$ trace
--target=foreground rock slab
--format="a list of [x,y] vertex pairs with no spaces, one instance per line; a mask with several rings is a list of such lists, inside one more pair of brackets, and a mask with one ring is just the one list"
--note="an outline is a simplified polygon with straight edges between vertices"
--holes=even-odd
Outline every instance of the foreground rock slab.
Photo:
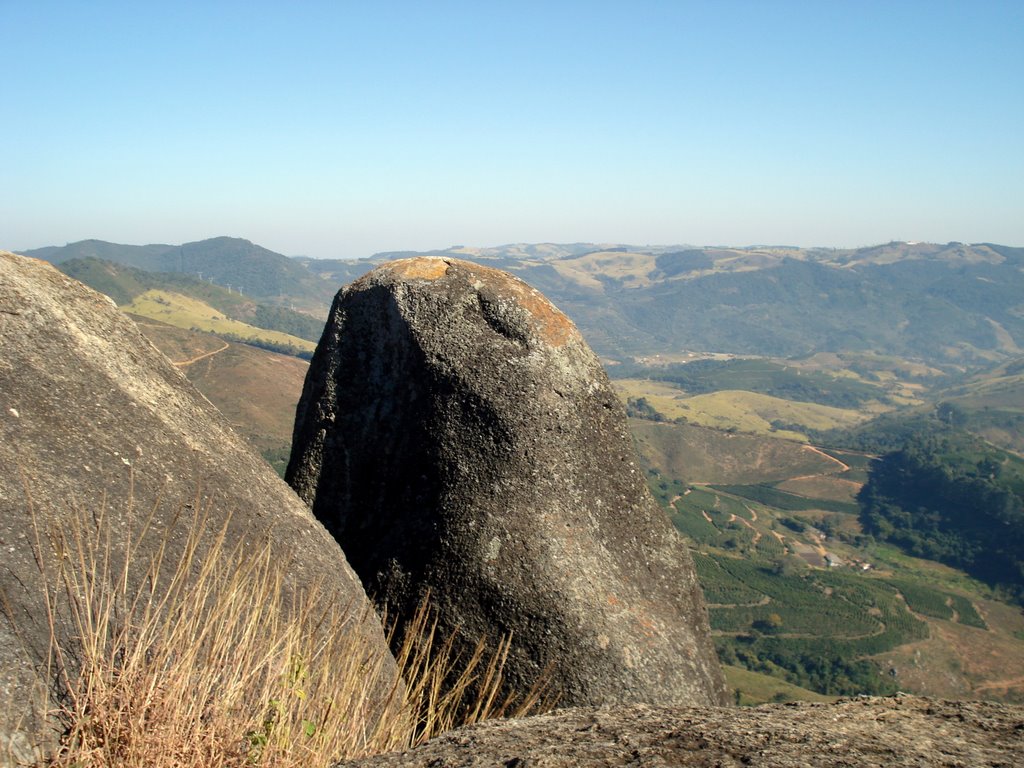
[[453,731],[409,752],[385,755],[343,764],[352,768],[480,768],[491,766],[522,768],[660,766],[792,768],[811,766],[816,768],[926,766],[1020,766],[1024,751],[1024,706],[977,702],[944,701],[906,696],[891,698],[858,697],[829,704],[798,703],[747,708],[699,708],[634,706],[599,709],[578,708],[520,720],[493,721]]
[[402,621],[428,593],[438,613],[441,637],[457,631],[470,640],[513,634],[513,648],[506,665],[507,692],[522,693],[547,669],[563,706],[635,702],[725,704],[725,686],[710,638],[706,609],[685,544],[651,496],[635,459],[623,410],[600,363],[569,319],[535,290],[507,273],[450,258],[414,258],[385,264],[339,292],[308,374],[299,406],[287,480],[337,538],[369,592]]
[[[59,555],[49,535],[81,514],[87,526],[104,515],[112,552],[124,552],[129,539],[134,549],[133,576],[143,582],[153,550],[135,538],[147,517],[151,532],[172,531],[165,561],[172,563],[184,544],[180,529],[196,510],[208,510],[211,532],[227,526],[226,551],[240,546],[258,548],[269,538],[275,558],[289,563],[283,592],[294,597],[317,586],[332,604],[351,611],[352,625],[393,675],[394,667],[379,624],[357,578],[336,543],[289,487],[233,433],[226,421],[107,298],[70,279],[45,263],[0,251],[0,764],[26,761],[52,745],[57,736],[46,716],[53,706],[54,671],[47,666],[52,644],[44,594],[60,592],[42,573],[56,574]],[[77,640],[71,631],[57,634],[57,643],[67,658],[75,657]],[[204,552],[202,544],[195,558],[197,569]]]

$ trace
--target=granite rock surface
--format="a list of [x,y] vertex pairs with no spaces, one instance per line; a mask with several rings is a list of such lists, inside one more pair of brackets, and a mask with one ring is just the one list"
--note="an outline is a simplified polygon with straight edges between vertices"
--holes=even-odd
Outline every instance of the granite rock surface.
[[[226,421],[107,298],[75,282],[44,262],[0,252],[0,762],[25,759],[54,746],[57,725],[46,716],[53,706],[54,680],[48,666],[51,633],[43,591],[52,587],[58,558],[55,533],[78,515],[90,524],[104,514],[115,560],[152,512],[151,531],[170,531],[166,562],[174,562],[188,531],[182,529],[195,510],[208,510],[210,531],[216,531],[229,520],[227,546],[260,546],[269,539],[275,557],[288,564],[284,592],[293,597],[319,583],[330,603],[350,613],[352,623],[393,677],[394,663],[371,605],[336,542],[285,483],[232,431]],[[132,578],[142,579],[159,534],[136,546]],[[72,628],[58,625],[57,641],[68,658],[74,658],[76,642]]]
[[604,709],[580,708],[517,720],[491,721],[445,734],[414,750],[344,764],[353,768],[567,768],[571,766],[664,768],[671,766],[699,768],[929,768],[941,766],[964,768],[1012,768],[1020,765],[1024,750],[1024,706],[899,696],[891,698],[856,697],[829,704],[792,703],[746,708],[620,706]]

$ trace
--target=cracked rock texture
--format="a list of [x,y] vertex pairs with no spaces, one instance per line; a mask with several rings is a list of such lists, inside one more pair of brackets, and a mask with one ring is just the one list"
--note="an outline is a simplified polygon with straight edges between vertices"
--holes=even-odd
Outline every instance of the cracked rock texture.
[[428,591],[438,614],[441,637],[458,630],[467,639],[513,634],[513,649],[506,664],[507,692],[525,692],[546,668],[563,706],[640,702],[656,704],[723,704],[727,693],[709,634],[707,614],[686,545],[649,493],[636,462],[623,411],[603,369],[572,323],[538,292],[507,273],[450,258],[416,258],[384,264],[339,292],[309,371],[298,408],[292,455],[286,478],[341,544],[368,592],[404,620]]
[[907,696],[889,698],[858,697],[829,704],[798,703],[750,708],[702,708],[634,706],[599,709],[574,709],[518,720],[492,721],[447,733],[416,749],[343,764],[355,768],[478,768],[500,766],[508,768],[555,768],[565,766],[737,768],[744,766],[763,768],[915,767],[1014,768],[1024,759],[1024,707],[994,703],[943,701]]
[[[0,659],[0,763],[25,760],[53,745],[58,735],[46,717],[54,682],[47,668],[50,638],[41,569],[48,571],[52,588],[58,555],[51,536],[55,528],[82,514],[88,522],[105,510],[114,553],[121,552],[151,512],[154,538],[132,542],[137,549],[131,578],[142,579],[163,531],[170,531],[167,561],[173,563],[182,546],[192,509],[210,509],[210,530],[217,531],[230,516],[226,550],[245,542],[258,546],[269,537],[276,557],[290,563],[284,593],[291,596],[320,582],[333,604],[348,609],[374,652],[383,655],[387,675],[395,670],[380,627],[358,579],[331,536],[273,470],[233,433],[227,422],[107,298],[70,279],[47,263],[0,251]],[[75,631],[60,623],[56,639],[67,656],[75,655]]]

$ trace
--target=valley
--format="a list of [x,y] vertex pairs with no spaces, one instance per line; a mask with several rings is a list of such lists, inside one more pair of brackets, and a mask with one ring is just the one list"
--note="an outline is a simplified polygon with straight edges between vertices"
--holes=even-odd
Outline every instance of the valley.
[[[903,690],[934,695],[1022,700],[1023,682],[1004,672],[1024,666],[1024,617],[1007,596],[953,568],[907,554],[864,532],[858,495],[868,477],[874,453],[815,447],[807,437],[836,439],[847,427],[868,424],[879,401],[867,401],[841,422],[822,428],[809,404],[791,402],[787,429],[772,428],[754,408],[716,430],[709,426],[723,423],[719,400],[690,396],[665,381],[629,379],[617,382],[624,403],[638,416],[629,422],[652,489],[679,529],[696,544],[695,559],[708,604],[720,657],[728,665],[832,695]],[[738,702],[766,701],[750,687],[750,677],[734,679]],[[768,697],[783,700],[795,692],[778,689]],[[934,407],[919,397],[911,413]],[[714,394],[731,399],[734,389]],[[737,401],[755,404],[756,398]]]
[[[1024,701],[1024,680],[1008,671],[1024,669],[1024,615],[1008,595],[954,568],[917,556],[865,531],[858,496],[879,456],[917,435],[958,431],[1012,452],[1024,447],[1024,368],[1015,342],[1024,338],[1019,308],[1022,250],[996,246],[893,244],[849,253],[787,249],[635,249],[580,244],[467,249],[434,252],[509,270],[535,285],[568,312],[603,359],[630,418],[629,425],[652,492],[691,544],[719,653],[737,702],[744,704],[902,690],[929,695]],[[155,343],[259,451],[283,473],[306,363],[297,356],[313,349],[327,300],[289,293],[288,283],[267,284],[258,300],[179,272],[155,273],[107,260],[69,260],[67,270],[111,295]],[[337,287],[393,254],[381,254],[364,262],[296,261],[322,284]],[[116,257],[115,249],[94,247],[89,256]],[[907,290],[881,286],[899,275]]]

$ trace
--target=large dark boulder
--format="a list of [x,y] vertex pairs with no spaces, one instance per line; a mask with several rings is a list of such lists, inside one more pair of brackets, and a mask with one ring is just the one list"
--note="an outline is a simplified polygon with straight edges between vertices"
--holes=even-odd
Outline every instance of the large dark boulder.
[[525,691],[548,668],[563,705],[623,702],[718,704],[726,699],[723,678],[710,640],[706,610],[686,546],[649,493],[635,461],[623,411],[600,364],[571,322],[538,292],[504,272],[452,259],[418,258],[386,263],[339,292],[309,371],[299,406],[287,479],[339,541],[370,594],[403,620],[429,592],[443,632],[474,639],[514,633],[513,649],[506,667],[509,691]]
[[[59,571],[51,534],[83,513],[87,524],[103,515],[115,559],[152,513],[149,531],[170,532],[165,561],[171,565],[181,550],[192,510],[209,510],[211,532],[217,532],[230,517],[225,548],[260,547],[269,536],[275,559],[288,564],[283,593],[288,600],[317,586],[327,600],[352,614],[351,624],[381,659],[387,676],[395,670],[378,620],[337,544],[286,484],[232,432],[226,421],[107,298],[75,282],[44,262],[0,252],[0,764],[52,747],[57,735],[45,714],[55,705],[49,695],[59,688],[49,667],[51,630],[44,594],[60,597],[60,585],[51,581]],[[59,601],[53,604],[59,632],[55,638],[65,659],[75,660],[78,640]],[[131,540],[135,555],[130,577],[142,579],[162,537]],[[212,535],[198,544],[196,569],[211,545]]]

